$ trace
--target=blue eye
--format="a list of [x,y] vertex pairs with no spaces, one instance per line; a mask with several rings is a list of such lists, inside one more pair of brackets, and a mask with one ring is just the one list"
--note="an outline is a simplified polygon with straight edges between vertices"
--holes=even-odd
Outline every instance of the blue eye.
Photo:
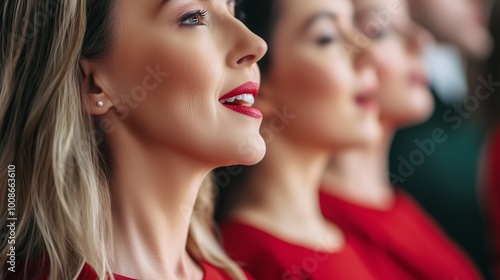
[[198,10],[200,11],[191,12],[183,16],[180,21],[181,21],[181,24],[186,25],[202,25],[207,13],[207,10]]

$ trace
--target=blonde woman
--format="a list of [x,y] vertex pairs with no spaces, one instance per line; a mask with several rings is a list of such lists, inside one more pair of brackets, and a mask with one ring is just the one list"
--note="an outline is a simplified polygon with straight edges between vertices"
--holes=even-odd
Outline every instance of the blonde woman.
[[[233,1],[219,0],[198,1],[110,0],[5,0],[0,8],[1,18],[0,164],[2,233],[2,248],[0,260],[3,265],[1,278],[54,279],[248,279],[245,275],[221,250],[211,234],[209,184],[206,178],[211,169],[232,162],[254,164],[263,157],[265,147],[258,131],[262,118],[259,111],[251,107],[260,79],[256,63],[266,51],[266,44],[235,18]],[[252,148],[252,154],[242,152],[241,145]]]

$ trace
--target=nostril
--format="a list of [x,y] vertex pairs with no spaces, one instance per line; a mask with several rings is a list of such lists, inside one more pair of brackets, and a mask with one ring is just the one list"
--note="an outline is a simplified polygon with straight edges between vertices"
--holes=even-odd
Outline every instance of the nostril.
[[253,62],[256,58],[256,56],[254,55],[248,55],[242,58],[237,61],[237,64],[240,65],[250,62]]

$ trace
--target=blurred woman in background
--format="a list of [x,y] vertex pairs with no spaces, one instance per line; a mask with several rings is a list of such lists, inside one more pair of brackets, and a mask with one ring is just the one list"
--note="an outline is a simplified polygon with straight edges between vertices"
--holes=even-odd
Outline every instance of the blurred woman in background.
[[[472,66],[487,58],[491,50],[492,44],[491,36],[488,31],[489,11],[491,0],[419,0],[409,2],[411,17],[434,35],[436,42],[427,47],[424,56],[429,75],[429,82],[435,105],[434,113],[426,122],[400,130],[395,134],[390,154],[390,170],[392,174],[399,176],[398,185],[414,197],[442,227],[450,237],[472,257],[485,277],[489,279],[489,271],[487,259],[487,244],[485,239],[484,224],[478,197],[478,188],[481,152],[486,138],[487,129],[480,117],[480,112],[476,106],[483,107],[489,100],[478,100],[476,96],[476,87],[485,83],[478,79],[480,74],[471,71]],[[424,161],[416,161],[409,173],[399,170],[414,150],[422,150],[415,144],[416,140],[428,139],[436,128],[442,129],[447,137],[446,142],[437,144],[431,156],[426,156]]]
[[[266,44],[234,17],[234,2],[223,0],[196,1],[6,0],[1,4],[0,73],[0,180],[10,187],[1,187],[2,236],[14,236],[3,240],[0,260],[3,265],[0,279],[119,279],[248,279],[241,269],[229,259],[218,245],[212,232],[208,174],[214,168],[232,162],[254,164],[264,156],[265,144],[258,131],[263,115],[251,106],[258,89],[259,75],[256,63],[266,51]],[[238,149],[243,142],[254,149],[252,156],[244,155]]]
[[230,189],[233,193],[227,193],[221,198],[224,209],[222,220],[222,239],[228,254],[259,280],[292,279],[373,279],[364,257],[357,250],[357,244],[352,238],[322,216],[318,196],[320,180],[332,153],[372,141],[381,134],[377,118],[378,109],[373,96],[377,86],[374,72],[367,63],[370,59],[362,52],[351,52],[349,47],[354,45],[353,7],[350,0],[315,0],[311,1],[293,0],[288,1],[250,0],[242,4],[244,21],[251,30],[264,38],[270,47],[270,51],[260,64],[263,75],[261,90],[255,106],[263,112],[264,118],[261,132],[267,144],[267,152],[262,162],[256,166],[239,169],[240,175],[230,178]]
[[[324,215],[339,226],[343,230],[361,240],[372,264],[377,268],[380,279],[480,279],[478,272],[465,256],[443,233],[417,203],[401,190],[393,188],[388,180],[398,180],[389,176],[388,165],[388,156],[391,143],[397,129],[427,120],[433,109],[433,101],[428,89],[427,78],[423,62],[423,49],[431,36],[410,19],[406,1],[397,2],[398,6],[388,0],[354,0],[357,27],[370,39],[370,44],[366,46],[377,72],[379,87],[376,97],[380,105],[380,122],[384,136],[363,147],[335,155],[328,168],[322,183],[321,204]],[[437,128],[433,133],[431,139],[423,141],[420,145],[430,153],[446,136],[443,131]],[[381,22],[377,16],[382,16],[386,20]]]

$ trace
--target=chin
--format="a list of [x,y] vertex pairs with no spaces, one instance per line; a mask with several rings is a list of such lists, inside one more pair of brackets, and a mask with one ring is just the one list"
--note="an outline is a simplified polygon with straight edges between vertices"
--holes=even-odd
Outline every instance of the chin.
[[432,115],[432,110],[424,109],[416,109],[414,110],[409,110],[403,113],[398,117],[394,118],[396,120],[395,122],[399,128],[402,128],[417,125],[423,123],[429,119]]
[[478,60],[486,59],[491,53],[492,52],[492,48],[491,44],[487,43],[483,43],[485,44],[474,46],[470,46],[466,51],[471,58]]
[[361,133],[360,140],[359,139],[360,144],[369,144],[375,142],[377,142],[382,136],[382,131],[381,126],[379,122],[364,127],[364,129]]
[[266,152],[266,144],[264,140],[259,134],[244,138],[237,144],[231,147],[231,152],[227,153],[225,157],[226,158],[221,165],[225,166],[234,165],[252,165],[256,164],[262,160]]
[[470,28],[471,31],[467,32],[464,32],[464,34],[475,34],[468,36],[464,36],[456,40],[464,53],[469,57],[476,60],[484,59],[488,57],[492,51],[493,45],[491,36],[487,30],[480,28]]

